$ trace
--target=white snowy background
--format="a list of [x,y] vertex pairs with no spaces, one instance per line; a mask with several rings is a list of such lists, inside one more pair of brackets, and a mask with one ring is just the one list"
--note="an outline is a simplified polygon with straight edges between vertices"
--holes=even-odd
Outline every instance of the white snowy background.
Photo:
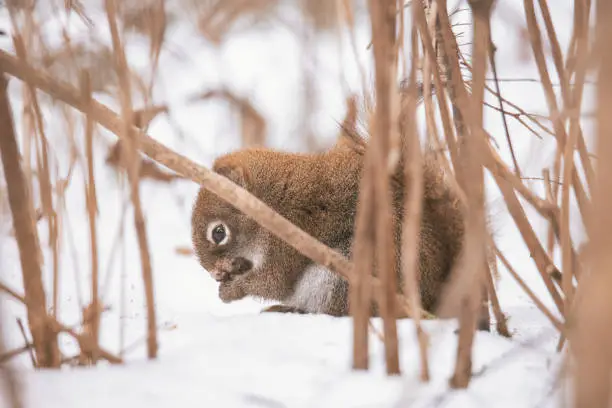
[[[456,355],[455,321],[425,322],[431,338],[430,355],[431,383],[421,384],[413,323],[407,320],[399,322],[402,377],[389,378],[385,375],[382,343],[371,334],[371,371],[362,374],[351,370],[352,334],[350,318],[259,313],[263,303],[250,298],[227,305],[217,298],[217,283],[200,267],[195,257],[177,254],[176,247],[190,247],[190,211],[198,186],[186,181],[162,184],[144,180],[141,186],[153,266],[160,349],[156,362],[146,360],[144,336],[146,317],[140,267],[131,209],[126,212],[125,243],[114,250],[127,191],[104,161],[103,154],[116,138],[102,131],[96,141],[96,183],[99,204],[98,233],[104,303],[112,308],[102,316],[102,345],[118,354],[122,334],[128,347],[125,365],[117,367],[67,368],[60,371],[33,371],[26,354],[14,360],[24,384],[28,407],[360,407],[560,407],[561,390],[558,378],[561,361],[555,350],[559,335],[500,264],[499,298],[514,338],[506,340],[495,333],[478,333],[474,346],[474,378],[468,390],[452,391],[448,386]],[[173,124],[163,115],[154,120],[148,134],[207,167],[216,156],[240,147],[240,129],[227,106],[218,102],[186,103],[187,97],[204,90],[226,87],[250,100],[268,122],[268,146],[295,152],[305,149],[301,139],[303,76],[298,14],[292,6],[285,5],[284,22],[234,34],[219,48],[199,36],[195,25],[184,22],[169,26],[154,100],[170,105]],[[313,129],[323,144],[332,144],[344,114],[346,92],[361,86],[346,32],[341,48],[335,36],[323,35],[316,42],[316,102]],[[70,325],[80,323],[79,297],[87,304],[89,281],[89,243],[82,168],[77,167],[66,196],[67,213],[60,268],[62,276],[60,320]],[[493,39],[497,47],[497,65],[499,78],[539,78],[525,34],[523,9],[519,2],[499,1],[492,18]],[[554,310],[536,268],[493,183],[488,183],[491,221],[497,243],[529,286]],[[525,177],[540,177],[554,159],[553,138],[544,134],[541,141],[509,117],[510,132]],[[0,280],[22,292],[18,251],[8,233],[12,223],[5,212],[0,220]],[[539,82],[501,82],[503,95],[529,112],[547,114],[546,102]],[[68,166],[66,138],[61,119],[45,107],[45,119],[59,177],[65,176]],[[61,27],[66,26],[74,39],[87,40],[87,29],[76,19],[54,18],[51,13],[42,26],[50,44],[61,43]],[[25,318],[23,306],[1,294],[8,348],[23,345],[14,318]],[[571,34],[572,8],[569,0],[558,0],[550,7],[564,51]],[[127,54],[131,65],[144,73],[148,67],[148,44],[141,36],[129,36]],[[486,128],[496,137],[506,161],[511,164],[499,113],[485,110]],[[99,1],[87,2],[87,12],[96,24],[96,37],[109,41],[108,27]],[[363,23],[357,37],[358,56],[371,76],[368,25]],[[52,277],[45,222],[38,224],[45,253],[45,283],[50,289]],[[21,85],[11,80],[10,90],[17,124],[21,117]],[[524,206],[543,243],[546,236],[546,224],[528,205]],[[0,28],[11,31],[7,13],[0,9]],[[70,338],[61,336],[63,350],[75,350]],[[13,51],[9,37],[0,37],[0,47]],[[117,109],[117,103],[101,95],[99,99]],[[529,182],[541,194],[541,181]],[[469,12],[463,11],[459,20],[469,19]],[[572,223],[577,237],[581,225]],[[459,41],[470,41],[469,31]],[[126,302],[121,304],[123,286]]]

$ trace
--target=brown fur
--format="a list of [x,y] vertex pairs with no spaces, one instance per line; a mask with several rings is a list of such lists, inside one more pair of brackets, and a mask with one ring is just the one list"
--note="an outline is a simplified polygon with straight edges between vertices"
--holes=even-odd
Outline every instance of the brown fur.
[[[348,284],[343,278],[317,267],[314,263],[280,240],[233,207],[202,188],[195,203],[192,217],[193,243],[201,265],[220,281],[219,296],[225,303],[251,296],[280,302],[284,305],[270,310],[346,315],[348,311]],[[360,136],[345,133],[335,147],[324,153],[308,154],[296,154],[263,149],[247,149],[231,153],[216,160],[213,169],[245,188],[292,222],[327,245],[351,257],[359,183],[366,143]],[[448,186],[433,154],[426,154],[423,167],[424,187],[423,214],[420,237],[419,259],[420,289],[424,308],[434,312],[444,282],[448,279],[451,269],[460,252],[464,228],[458,200]],[[396,254],[400,254],[400,243],[404,185],[402,173],[399,169],[392,180],[394,210]],[[231,240],[221,248],[208,241],[206,237],[207,226],[214,220],[222,220],[231,230]],[[246,272],[232,270],[231,263],[238,257],[251,258],[257,246],[264,255],[262,264]],[[397,272],[401,283],[400,260],[398,256]]]

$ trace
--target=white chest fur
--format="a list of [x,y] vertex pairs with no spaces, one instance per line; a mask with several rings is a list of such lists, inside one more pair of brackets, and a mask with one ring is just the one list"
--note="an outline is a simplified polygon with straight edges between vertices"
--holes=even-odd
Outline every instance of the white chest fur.
[[308,267],[298,282],[296,286],[294,294],[283,303],[303,310],[310,313],[324,313],[328,306],[333,295],[333,290],[340,277],[325,267],[318,265],[313,265]]

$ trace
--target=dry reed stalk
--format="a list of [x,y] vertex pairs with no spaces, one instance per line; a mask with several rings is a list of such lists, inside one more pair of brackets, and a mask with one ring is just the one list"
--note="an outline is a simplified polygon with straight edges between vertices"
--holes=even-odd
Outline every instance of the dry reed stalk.
[[529,287],[511,265],[507,259],[499,249],[495,246],[495,251],[497,255],[507,270],[516,281],[523,290],[531,299],[542,312],[550,321],[553,325],[558,330],[562,333],[564,332],[564,328],[563,323],[558,320],[548,309]]
[[559,223],[556,219],[558,216],[559,209],[555,203],[541,198],[531,190],[514,174],[509,170],[497,152],[490,146],[487,152],[492,160],[487,160],[486,165],[490,172],[497,175],[505,181],[525,199],[539,214],[555,223]]
[[[446,0],[440,1],[440,5],[437,10],[438,18],[436,25],[436,41],[442,45],[438,49],[438,64],[443,73],[445,82],[453,113],[452,120],[457,133],[458,150],[460,154],[465,140],[465,133],[469,131],[466,127],[465,119],[466,117],[461,107],[459,100],[465,92],[465,86],[459,64],[458,59],[461,54],[456,39],[457,38],[452,30],[453,25],[450,21],[446,4]],[[461,161],[458,167],[461,180],[464,175]]]
[[[138,156],[137,160],[140,161],[138,176],[140,180],[146,179],[153,180],[164,183],[168,183],[182,178],[180,175],[168,173],[159,168],[153,161]],[[123,157],[126,150],[119,139],[111,148],[106,158],[105,163],[118,171],[127,171],[127,167],[131,165],[131,162],[127,158]]]
[[139,191],[139,181],[138,177],[140,161],[138,159],[138,138],[132,137],[131,120],[133,112],[129,78],[130,74],[123,46],[119,34],[116,18],[116,5],[115,0],[105,0],[105,9],[110,30],[115,58],[115,65],[121,88],[120,96],[123,121],[123,130],[126,156],[131,158],[128,168],[128,177],[132,202],[134,209],[134,221],[137,235],[147,308],[147,354],[150,359],[156,358],[158,349],[156,326],[156,318],[152,269],[145,223]]
[[[489,171],[508,184],[511,188],[517,192],[542,216],[550,220],[553,226],[558,230],[559,223],[558,218],[559,209],[554,202],[540,198],[531,190],[517,177],[508,169],[497,152],[489,145],[488,152],[491,160],[487,160],[486,165]],[[555,233],[558,235],[558,231]]]
[[[57,316],[59,309],[59,259],[60,255],[59,246],[58,215],[54,208],[51,182],[49,158],[49,146],[44,127],[41,110],[35,88],[26,85],[27,95],[26,99],[29,112],[34,124],[34,134],[36,138],[34,144],[36,155],[38,181],[40,192],[43,214],[47,218],[48,226],[48,239],[52,252],[53,290],[52,294],[53,314]],[[9,5],[8,9],[11,22],[14,31],[13,42],[17,56],[24,61],[28,61],[27,45],[18,27],[15,9]],[[31,44],[36,36],[41,39],[38,26],[31,12],[25,12],[24,16],[26,21],[25,34]],[[41,254],[41,265],[43,260]]]
[[[563,98],[565,112],[573,110],[580,111],[586,73],[586,58],[587,48],[586,37],[587,33],[584,29],[588,26],[588,21],[584,21],[584,4],[575,3],[575,9],[577,13],[575,20],[578,26],[574,28],[576,67],[576,75],[575,84],[570,91],[569,84],[569,79],[566,74],[564,67],[562,54],[546,2],[538,0],[552,48],[553,58],[558,74],[561,80],[561,91]],[[561,248],[563,260],[563,288],[565,295],[565,313],[568,314],[573,297],[573,286],[572,281],[575,272],[573,267],[575,262],[570,233],[569,224],[571,178],[574,171],[574,151],[579,138],[583,139],[578,115],[570,115],[569,136],[563,154],[563,179],[567,182],[562,186],[561,223]],[[587,158],[583,162],[588,185],[592,179],[592,170],[590,161],[582,149],[578,148],[582,158]]]
[[[401,243],[402,260],[401,264],[404,283],[404,290],[411,302],[411,310],[421,310],[421,301],[419,289],[418,260],[420,242],[419,238],[422,215],[423,189],[423,173],[421,148],[416,125],[416,87],[417,53],[413,51],[408,89],[402,100],[402,116],[400,124],[405,140],[403,144],[404,168],[404,185],[409,186],[408,191],[404,198],[404,210]],[[420,379],[424,382],[429,381],[430,377],[428,359],[428,336],[421,324],[420,316],[416,313],[413,317],[419,347],[420,361]],[[417,49],[418,41],[416,27],[411,34],[413,50]],[[422,6],[415,2],[411,7],[413,11]]]
[[43,285],[41,267],[38,257],[32,255],[40,253],[39,242],[34,220],[34,209],[20,162],[21,157],[13,127],[12,112],[7,90],[8,82],[4,76],[2,67],[0,67],[0,122],[3,126],[0,130],[0,148],[7,186],[9,202],[13,218],[13,224],[20,255],[22,269],[23,283],[26,295],[27,316],[37,356],[37,362],[40,367],[57,367],[60,361],[60,357],[56,334],[46,322],[46,298]]
[[524,210],[510,184],[498,175],[493,173],[494,178],[501,192],[507,207],[526,245],[529,250],[540,275],[556,306],[559,311],[563,311],[563,301],[552,279],[552,275],[557,269],[540,242],[526,216]]
[[1,313],[2,309],[0,306],[0,381],[4,382],[4,387],[8,392],[2,397],[7,407],[16,408],[22,408],[24,405],[22,399],[22,394],[20,385],[15,370],[9,365],[5,363],[11,358],[31,348],[30,343],[19,349],[8,352],[5,350],[4,331],[4,319]]
[[589,273],[582,277],[579,289],[582,296],[575,301],[577,308],[570,333],[571,346],[575,356],[573,406],[577,408],[600,408],[609,407],[612,399],[610,377],[612,370],[612,299],[609,294],[612,283],[612,254],[609,249],[609,244],[612,240],[612,214],[609,209],[612,204],[612,179],[610,175],[612,171],[612,117],[609,111],[612,101],[612,51],[608,43],[612,35],[612,3],[602,1],[597,3],[596,13],[595,42],[592,55],[597,72],[597,81],[596,108],[597,112],[596,139],[597,168],[595,182],[593,186],[593,222],[586,223],[590,238],[588,245],[589,256],[586,260]]
[[[372,299],[372,288],[369,282],[374,263],[375,232],[373,228],[374,208],[374,197],[372,193],[372,184],[371,155],[366,154],[359,185],[359,194],[356,212],[354,248],[354,259],[352,265],[352,274],[354,278],[349,286],[350,294],[349,305],[350,313],[353,318],[353,369],[360,370],[367,370],[369,365],[369,347],[368,328],[371,324],[370,320]],[[354,98],[347,100],[347,112],[342,126],[346,131],[356,131],[357,110]]]
[[[489,264],[493,268],[485,267],[485,273],[486,285],[488,297],[490,301],[496,321],[496,330],[502,336],[510,338],[511,335],[507,325],[507,317],[503,312],[497,294],[494,281],[493,276],[498,276],[496,257]],[[489,248],[492,248],[492,239],[489,235]],[[494,257],[496,254],[490,254]]]
[[[443,131],[449,148],[449,152],[455,173],[455,177],[461,184],[461,167],[459,164],[459,151],[455,135],[455,131],[451,123],[451,116],[446,94],[446,88],[444,87],[438,64],[437,54],[435,50],[434,41],[438,38],[432,35],[429,29],[424,10],[421,7],[414,12],[414,18],[418,27],[426,54],[432,67],[434,82],[436,92],[442,121]],[[437,19],[437,9],[440,5],[436,1],[430,9],[431,25],[431,31],[435,30]]]
[[[587,65],[588,43],[587,38],[588,34],[590,3],[580,0],[574,2],[574,23],[571,43],[575,44],[574,51],[568,58],[575,60],[574,71],[575,78],[571,88],[569,82],[570,76],[563,63],[563,57],[546,0],[538,0],[552,50],[554,64],[561,82],[561,91],[564,103],[564,109],[565,113],[572,111],[580,111],[585,81]],[[584,140],[578,116],[570,115],[570,125],[569,130],[570,144],[577,147],[585,171],[586,185],[591,187],[594,175],[592,166]]]
[[[120,364],[124,361],[115,355],[100,347],[93,341],[90,335],[77,333],[74,329],[59,322],[52,316],[45,314],[39,324],[49,328],[50,332],[56,336],[60,333],[66,333],[77,341],[81,349],[81,353],[89,358],[94,354],[106,360],[112,364]],[[0,284],[0,289],[11,295],[16,300],[27,306],[27,297],[20,294],[5,285]],[[62,361],[58,358],[58,364]],[[38,366],[43,367],[38,363],[37,361]]]
[[28,338],[24,325],[21,319],[19,318],[18,317],[17,322],[20,332],[25,344],[30,346],[29,349],[29,354],[30,360],[32,364],[32,367],[37,367],[37,363],[33,348],[31,343]]
[[[3,349],[2,354],[0,354],[0,366],[4,366],[5,363],[18,356],[26,352],[31,351],[32,347],[32,344],[25,344],[27,345],[11,350],[7,351]],[[3,375],[7,375],[5,371],[3,374],[3,370],[11,367],[6,367],[4,368],[0,368],[0,379]],[[5,380],[6,382],[6,377]]]
[[[549,110],[559,150],[563,152],[568,142],[568,136],[563,123],[563,117],[559,109],[552,84],[546,64],[544,51],[539,27],[535,15],[533,0],[524,0],[524,5],[527,25],[531,46],[538,70]],[[588,213],[590,202],[586,197],[582,183],[578,176],[575,168],[573,168],[571,174],[572,183],[577,195],[579,208],[583,216]],[[563,72],[561,69],[560,75],[561,77]]]
[[[90,240],[90,256],[92,272],[91,285],[91,302],[88,308],[88,315],[84,322],[86,326],[84,331],[90,334],[94,342],[98,344],[100,336],[100,313],[101,307],[99,299],[99,267],[97,237],[96,219],[98,212],[98,206],[96,194],[94,167],[93,142],[94,122],[88,114],[85,118],[85,136],[87,171],[87,178],[85,183],[86,191],[86,203],[89,226]],[[91,93],[91,84],[89,74],[85,72],[81,78],[81,89],[83,98],[86,104],[90,106],[92,96]],[[97,356],[92,354],[93,363],[97,362]]]
[[60,200],[60,207],[63,211],[67,227],[66,228],[66,234],[73,264],[73,269],[74,275],[73,277],[75,285],[76,298],[79,310],[83,310],[85,306],[83,299],[82,288],[83,288],[81,275],[81,271],[79,265],[76,245],[70,222],[70,218],[66,205],[65,200]]
[[446,174],[453,174],[451,165],[448,158],[444,153],[445,149],[441,140],[435,119],[435,111],[432,98],[432,89],[431,78],[432,70],[430,58],[425,57],[423,63],[423,103],[425,110],[425,116],[428,136],[436,150],[439,152],[438,156]]
[[395,81],[391,75],[395,58],[394,54],[396,37],[396,0],[370,0],[369,5],[371,21],[376,87],[376,100],[372,131],[372,138],[368,150],[372,156],[373,190],[375,206],[375,265],[381,282],[382,296],[378,304],[383,323],[386,368],[388,374],[400,374],[396,318],[397,275],[395,271],[395,255],[393,239],[392,201],[389,174],[390,132],[396,124],[392,122],[392,114],[391,95]]
[[353,369],[367,370],[369,365],[368,328],[371,314],[372,290],[369,279],[374,265],[375,232],[373,227],[374,209],[374,198],[372,192],[372,186],[371,155],[366,155],[365,164],[362,170],[356,216],[354,248],[354,260],[352,264],[352,274],[353,278],[349,286],[350,292],[350,312],[353,318]]
[[[542,173],[545,188],[546,200],[551,203],[555,203],[554,197],[553,188],[550,175],[550,169],[544,169]],[[549,224],[547,232],[547,250],[548,254],[551,259],[554,257],[555,243],[555,225],[552,220],[549,220]]]
[[464,267],[456,272],[461,274],[461,279],[467,281],[461,293],[461,310],[459,316],[459,340],[455,370],[450,382],[452,388],[467,388],[471,379],[472,357],[472,348],[484,279],[486,260],[486,227],[484,214],[484,174],[482,162],[484,146],[483,132],[477,130],[483,126],[483,114],[484,86],[487,69],[487,55],[490,45],[490,16],[493,0],[469,0],[474,18],[474,64],[471,102],[468,100],[459,75],[455,51],[449,36],[451,28],[447,24],[446,5],[443,0],[444,8],[439,9],[440,20],[442,28],[446,55],[449,56],[450,66],[453,71],[453,87],[458,103],[462,103],[461,114],[466,121],[465,133],[458,131],[462,138],[461,158],[465,177],[463,186],[468,202],[468,209],[466,218],[465,261]]
[[489,49],[489,61],[491,68],[493,74],[496,91],[498,98],[499,108],[501,113],[502,121],[504,127],[504,131],[513,163],[516,176],[520,178],[521,174],[520,168],[513,145],[510,135],[502,96],[499,84],[495,59],[495,54],[496,48],[491,39],[490,38]]
[[110,287],[114,269],[114,262],[117,256],[119,249],[124,249],[125,244],[124,240],[125,236],[125,221],[130,202],[129,198],[120,198],[121,215],[118,223],[118,227],[113,239],[113,245],[108,256],[107,267],[104,282],[101,289],[101,297],[102,299],[106,298]]
[[[542,138],[539,133],[525,122],[522,118],[523,116],[545,133],[551,136],[555,137],[554,131],[545,126],[537,116],[526,111],[518,105],[502,95],[496,90],[485,84],[485,89],[492,95],[502,102],[515,110],[517,112],[512,112],[504,111],[505,115],[514,118],[538,138]],[[501,112],[502,110],[492,105],[486,104],[490,107]],[[462,63],[467,66],[471,71],[471,66],[465,61]]]

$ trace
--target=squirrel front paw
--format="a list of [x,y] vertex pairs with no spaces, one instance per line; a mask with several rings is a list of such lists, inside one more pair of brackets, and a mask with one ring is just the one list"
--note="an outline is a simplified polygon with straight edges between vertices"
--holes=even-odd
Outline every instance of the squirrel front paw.
[[229,303],[233,301],[243,299],[246,295],[246,294],[241,286],[237,284],[235,280],[229,280],[221,283],[219,287],[219,298],[225,303]]

